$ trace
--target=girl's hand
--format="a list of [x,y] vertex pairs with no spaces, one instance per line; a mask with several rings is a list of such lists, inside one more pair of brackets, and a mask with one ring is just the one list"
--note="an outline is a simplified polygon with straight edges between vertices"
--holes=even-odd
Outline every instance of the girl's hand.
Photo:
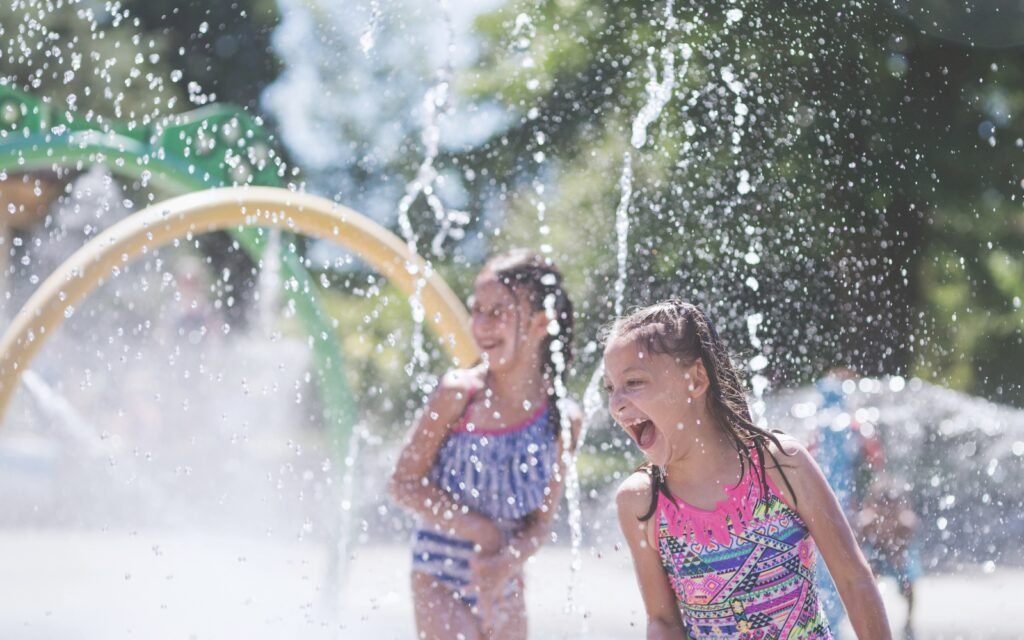
[[461,527],[460,533],[468,540],[476,545],[475,550],[478,556],[483,555],[487,556],[497,554],[505,544],[504,533],[496,526],[494,522],[480,515],[475,515]]
[[518,569],[518,564],[502,550],[495,553],[487,554],[479,553],[470,560],[471,579],[474,586],[479,589],[482,596],[491,595],[500,595],[501,590]]
[[471,578],[471,585],[478,593],[477,612],[485,629],[494,628],[494,615],[498,604],[505,594],[506,588],[509,582],[520,568],[518,563],[513,560],[505,550],[501,549],[496,553],[486,554],[478,553],[470,560]]
[[[483,369],[478,369],[452,371],[445,375],[423,409],[418,414],[400,453],[388,486],[389,493],[396,502],[419,516],[424,525],[434,527],[437,531],[467,539],[467,534],[461,531],[465,514],[449,495],[434,483],[428,481],[439,451],[450,429],[464,412],[473,395],[483,383]],[[484,535],[482,543],[492,544],[491,536]]]

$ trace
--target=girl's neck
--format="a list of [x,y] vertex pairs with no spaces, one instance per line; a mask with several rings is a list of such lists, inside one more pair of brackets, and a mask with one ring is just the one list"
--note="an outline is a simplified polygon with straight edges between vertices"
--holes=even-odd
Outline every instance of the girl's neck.
[[740,466],[739,457],[735,444],[722,427],[709,419],[705,419],[694,439],[683,456],[669,463],[665,469],[667,477],[671,479],[670,487],[676,484],[689,486],[710,481],[723,481],[729,484],[735,484],[739,479]]
[[510,399],[517,403],[526,400],[536,404],[543,400],[547,395],[540,369],[539,362],[519,362],[513,368],[503,370],[499,372],[489,371],[486,377],[486,385],[491,391],[494,397]]

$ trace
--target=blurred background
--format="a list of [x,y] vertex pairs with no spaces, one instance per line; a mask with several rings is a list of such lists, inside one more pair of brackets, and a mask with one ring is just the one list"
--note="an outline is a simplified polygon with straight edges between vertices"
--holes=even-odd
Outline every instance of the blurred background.
[[[849,482],[853,523],[879,498],[914,514],[915,638],[1024,638],[1008,617],[1009,596],[1024,587],[1024,389],[1024,209],[1024,57],[1024,9],[1016,2],[720,2],[376,0],[236,0],[216,3],[191,0],[15,0],[0,8],[0,325],[5,327],[43,280],[90,238],[135,211],[180,193],[233,184],[270,184],[313,193],[353,208],[400,236],[465,299],[477,269],[491,253],[523,245],[550,255],[563,270],[578,313],[571,395],[588,399],[587,440],[578,457],[579,500],[564,506],[554,540],[531,567],[535,637],[638,637],[645,621],[610,506],[616,484],[642,461],[638,451],[608,422],[592,379],[601,357],[597,331],[631,306],[675,295],[705,305],[749,379],[754,417],[808,442],[835,483]],[[255,252],[239,234],[217,233],[183,239],[123,267],[68,317],[24,375],[0,429],[0,595],[0,636],[14,638],[411,636],[406,539],[412,522],[385,498],[384,481],[413,414],[451,361],[418,322],[407,297],[343,246],[276,232],[257,233]],[[112,148],[65,136],[70,129],[135,141],[145,149],[131,170]],[[907,612],[898,583],[887,576],[882,586],[897,630]],[[325,386],[320,342],[336,348],[333,386]],[[308,298],[318,305],[316,333],[302,307]],[[576,537],[565,516],[576,508],[583,516]],[[228,132],[242,126],[246,149]]]

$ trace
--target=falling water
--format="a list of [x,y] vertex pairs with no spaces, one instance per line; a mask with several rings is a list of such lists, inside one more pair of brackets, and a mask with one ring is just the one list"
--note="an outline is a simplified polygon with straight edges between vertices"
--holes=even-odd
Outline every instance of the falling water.
[[[666,39],[670,42],[662,50],[660,56],[663,62],[662,78],[659,83],[657,70],[654,60],[654,50],[649,51],[647,64],[650,78],[646,86],[647,100],[632,122],[631,135],[631,144],[636,149],[642,149],[648,140],[647,128],[656,121],[672,96],[676,78],[674,47],[672,36],[678,24],[673,14],[673,0],[667,0],[665,10],[665,25]],[[614,285],[614,312],[616,316],[622,316],[628,263],[629,208],[631,204],[633,189],[632,157],[628,151],[624,154],[622,172],[619,179],[620,199],[616,209],[615,218],[618,276]]]
[[583,399],[583,408],[584,416],[583,429],[581,433],[581,441],[589,429],[602,413],[605,405],[601,390],[604,373],[603,359],[599,359],[598,364],[593,373],[584,392]]
[[281,289],[281,229],[274,228],[267,231],[267,242],[260,260],[257,292],[259,301],[257,314],[258,324],[258,333],[264,337],[274,335],[274,322],[280,307]]
[[[661,83],[658,78],[652,54],[647,63],[652,77],[647,86],[647,101],[633,121],[631,143],[638,150],[646,144],[648,126],[656,120],[672,96],[676,75],[672,45],[665,47],[661,54],[664,64]],[[567,470],[566,495],[571,533],[572,573],[565,608],[570,613],[574,608],[574,592],[577,586],[581,566],[580,549],[582,535],[579,480],[574,457],[570,454],[571,432],[567,420],[563,420],[562,436],[565,455],[564,461]],[[628,150],[624,155],[622,174],[619,181],[621,195],[615,216],[618,275],[615,284],[614,314],[622,316],[627,272],[628,252],[629,210],[632,198],[632,159]],[[592,377],[584,396],[584,429],[579,436],[581,444],[587,427],[602,405],[599,389],[603,368],[599,366]],[[547,226],[544,222],[545,207],[539,197],[543,191],[542,185],[535,180],[534,189],[538,196],[538,221],[542,236],[547,234]],[[669,34],[674,30],[676,23],[672,10],[672,0],[668,0],[666,7],[666,29]],[[517,18],[515,35],[530,25],[530,18],[523,13]],[[543,146],[545,139],[541,132],[536,139],[537,146]],[[534,155],[535,161],[542,162],[544,158],[543,150]],[[531,59],[527,56],[523,63],[528,69],[531,65]],[[522,39],[525,49],[529,44],[528,35]]]
[[[663,65],[660,82],[654,59],[654,50],[649,51],[648,66],[650,78],[646,86],[647,101],[634,118],[631,130],[631,145],[638,151],[645,146],[648,138],[647,129],[659,116],[672,97],[676,79],[675,58],[671,36],[675,30],[677,23],[673,13],[673,0],[667,0],[665,8],[666,39],[670,42],[662,50],[660,55]],[[629,209],[631,205],[633,190],[632,156],[627,150],[623,157],[623,168],[619,179],[620,199],[615,211],[616,253],[618,273],[614,286],[614,313],[617,318],[623,314],[628,262]],[[584,430],[589,426],[599,413],[603,403],[600,394],[600,386],[603,375],[603,364],[599,364],[592,376],[584,393]],[[578,578],[578,543],[573,539],[573,583]],[[572,470],[575,481],[575,466]]]
[[[647,138],[647,127],[657,119],[672,96],[676,77],[674,47],[670,45],[665,47],[660,51],[663,64],[662,79],[659,83],[653,55],[653,49],[649,51],[647,65],[650,78],[646,86],[647,101],[633,121],[631,142],[634,148],[640,149],[645,145]],[[666,39],[670,41],[678,23],[673,14],[673,0],[668,0],[665,9],[665,27]]]
[[[564,483],[567,506],[569,511],[568,522],[570,529],[571,555],[571,577],[569,583],[565,609],[568,614],[575,609],[575,600],[574,593],[577,586],[579,571],[582,565],[580,550],[582,542],[582,510],[580,504],[580,487],[576,462],[576,452],[583,442],[583,432],[580,433],[575,450],[573,444],[572,423],[566,402],[568,394],[563,378],[566,368],[566,362],[563,350],[567,347],[560,340],[554,339],[550,345],[552,360],[555,366],[555,375],[554,379],[556,400],[559,404],[560,430],[562,449],[561,461],[565,471]],[[561,320],[555,307],[555,295],[548,295],[543,302],[548,322],[548,334],[554,336],[559,336]],[[551,282],[541,282],[545,284],[554,284],[556,278],[550,274],[544,278],[551,278]]]
[[[551,344],[553,360],[556,365],[555,389],[557,400],[560,404],[560,433],[562,446],[562,465],[565,470],[564,487],[570,537],[570,577],[568,583],[564,609],[565,613],[575,613],[580,570],[582,566],[581,548],[583,535],[580,481],[575,457],[585,439],[585,425],[579,434],[574,449],[572,427],[569,411],[561,405],[565,404],[568,392],[562,379],[566,365],[562,350],[565,346],[557,340]],[[528,14],[520,13],[516,18],[512,34],[516,39],[516,45],[523,55],[521,66],[527,70],[535,68],[535,62],[529,51],[535,32],[532,20]],[[553,250],[546,237],[550,234],[550,228],[545,219],[546,205],[543,198],[544,184],[540,177],[535,177],[532,182],[533,198],[537,216],[537,231],[541,237],[540,250],[541,254],[548,254]],[[554,306],[554,296],[549,296],[544,302],[549,324],[549,333],[556,336],[559,331],[559,321]],[[534,162],[540,165],[545,161],[546,155],[543,149],[547,139],[543,131],[537,130],[534,135],[533,140],[536,149],[532,156]],[[527,116],[531,121],[537,119],[541,113],[535,104],[528,111]],[[527,86],[533,86],[538,81],[534,78],[527,79]],[[586,634],[586,620],[582,619],[582,631]]]
[[84,454],[86,460],[105,460],[107,469],[121,468],[122,483],[135,486],[144,491],[150,500],[158,504],[166,504],[169,498],[166,488],[153,481],[148,472],[139,466],[137,456],[117,456],[118,452],[111,435],[83,416],[68,399],[51,386],[45,379],[33,370],[26,370],[22,376],[22,382],[30,397],[36,401],[39,409],[48,419],[46,424],[59,430],[72,441],[76,457]]
[[[413,228],[409,214],[412,205],[422,194],[441,228],[432,240],[431,249],[434,256],[443,256],[443,241],[448,237],[462,238],[461,226],[470,220],[466,213],[458,211],[446,211],[435,190],[439,176],[434,164],[439,152],[442,118],[450,114],[452,110],[450,93],[453,74],[454,31],[447,0],[440,0],[440,8],[447,35],[445,62],[437,69],[437,82],[427,90],[422,101],[425,119],[421,137],[425,150],[423,159],[413,180],[407,184],[404,195],[398,206],[398,221],[400,231],[410,252],[418,256],[417,243],[418,237]],[[426,368],[429,358],[424,348],[424,327],[425,312],[421,298],[423,289],[432,272],[431,263],[427,259],[421,274],[420,268],[412,264],[406,265],[410,275],[417,276],[415,289],[410,298],[415,329],[412,337],[413,359],[405,369],[411,377],[417,366],[422,370]]]
[[[348,574],[348,566],[353,556],[351,548],[353,508],[353,501],[355,497],[356,471],[360,445],[364,438],[365,426],[358,423],[352,430],[346,450],[347,454],[343,461],[344,467],[339,494],[341,509],[334,512],[337,518],[334,553],[329,554],[324,600],[327,604],[339,602],[337,595],[343,581]],[[325,474],[330,470],[331,462],[326,458],[322,465],[322,469]]]
[[24,372],[21,379],[25,388],[38,403],[39,407],[51,419],[50,424],[57,426],[90,456],[99,458],[110,454],[107,447],[102,444],[103,435],[92,423],[88,421],[61,395],[55,390],[36,372],[30,369]]
[[751,407],[753,422],[759,426],[764,427],[768,424],[764,416],[765,410],[764,393],[768,386],[769,382],[767,378],[759,372],[766,368],[769,363],[767,357],[761,352],[762,342],[758,336],[758,329],[763,320],[763,315],[759,313],[748,315],[747,322],[750,345],[760,352],[750,359],[748,366],[752,373],[751,381],[753,400]]
[[[539,128],[534,132],[532,160],[537,164],[531,184],[533,204],[536,210],[537,222],[537,231],[540,237],[540,252],[547,255],[553,250],[548,238],[551,229],[546,220],[546,204],[543,197],[545,189],[544,180],[539,176],[542,172],[541,165],[546,161],[547,155],[544,150],[547,139],[546,133]],[[532,89],[540,85],[538,78],[529,76],[538,68],[531,52],[536,30],[532,17],[525,13],[520,13],[516,17],[511,35],[514,40],[514,46],[521,54],[520,65],[527,75],[525,85]],[[526,118],[530,121],[539,121],[541,102],[539,96],[527,111]]]
[[371,14],[367,25],[363,33],[360,37],[359,43],[364,55],[369,55],[376,43],[376,38],[382,13],[378,0],[371,0],[370,5]]
[[615,215],[616,221],[615,225],[617,240],[617,254],[618,276],[614,286],[614,313],[616,317],[622,316],[623,311],[625,284],[627,272],[629,219],[628,212],[632,195],[632,178],[631,155],[625,152],[622,173],[620,177],[619,184],[621,194]]

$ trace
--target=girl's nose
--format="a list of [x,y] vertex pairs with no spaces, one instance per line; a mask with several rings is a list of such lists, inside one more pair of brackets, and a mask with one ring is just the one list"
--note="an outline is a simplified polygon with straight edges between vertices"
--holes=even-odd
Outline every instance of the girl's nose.
[[617,392],[614,392],[609,398],[609,410],[614,420],[618,421],[621,417],[625,410],[625,403]]

